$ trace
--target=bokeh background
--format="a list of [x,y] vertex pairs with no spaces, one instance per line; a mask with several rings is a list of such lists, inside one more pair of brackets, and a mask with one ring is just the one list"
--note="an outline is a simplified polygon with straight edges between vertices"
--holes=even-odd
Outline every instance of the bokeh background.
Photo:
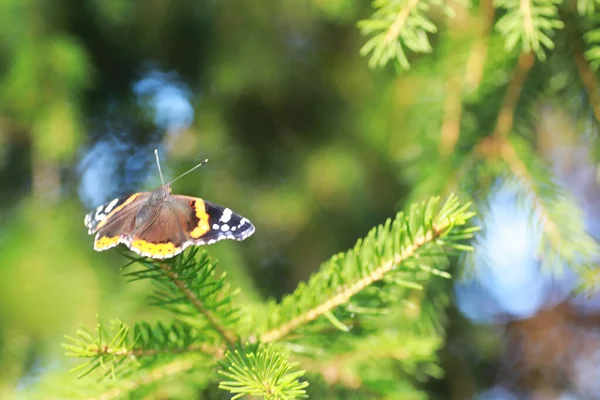
[[[126,261],[116,252],[96,253],[82,223],[86,211],[119,195],[155,188],[160,182],[152,152],[158,147],[165,176],[171,179],[207,157],[210,163],[175,183],[173,192],[203,197],[236,210],[254,222],[257,234],[242,243],[220,242],[209,249],[244,295],[280,298],[316,270],[323,260],[352,246],[358,238],[415,199],[430,194],[418,184],[438,173],[440,133],[456,105],[445,101],[447,93],[457,90],[456,76],[464,74],[468,87],[483,86],[481,97],[472,96],[464,112],[463,123],[470,132],[491,127],[519,52],[505,52],[502,40],[489,32],[489,8],[460,9],[458,22],[450,23],[440,14],[444,34],[434,40],[435,52],[414,60],[410,72],[390,67],[372,71],[359,51],[365,41],[355,24],[372,13],[370,2],[354,0],[236,0],[232,1],[92,0],[0,0],[0,386],[0,399],[43,393],[47,377],[74,366],[60,346],[64,335],[102,319],[119,318],[127,322],[158,320],[165,316],[148,306],[149,283],[126,284],[119,269]],[[577,274],[565,267],[561,276],[540,269],[539,232],[511,187],[499,181],[490,191],[488,206],[478,221],[486,224],[485,257],[476,258],[476,280],[448,282],[447,292],[454,299],[446,320],[447,344],[439,354],[445,377],[423,384],[432,399],[511,399],[526,391],[533,398],[600,398],[600,332],[598,328],[598,300],[571,295],[577,284]],[[535,66],[526,88],[536,92],[516,115],[532,117],[531,136],[536,138],[538,153],[579,203],[590,235],[600,236],[596,165],[588,151],[595,137],[595,126],[577,124],[583,90],[563,96],[574,75],[568,34],[558,38],[558,54]],[[490,36],[485,71],[465,62],[483,33]]]

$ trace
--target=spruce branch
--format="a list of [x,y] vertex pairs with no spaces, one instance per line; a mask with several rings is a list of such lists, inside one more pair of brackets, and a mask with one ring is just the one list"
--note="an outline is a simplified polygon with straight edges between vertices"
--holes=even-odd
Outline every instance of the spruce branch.
[[[460,243],[472,237],[477,228],[465,226],[474,213],[468,211],[469,204],[463,205],[452,195],[440,206],[439,198],[413,205],[407,213],[399,213],[395,218],[374,229],[351,250],[333,257],[321,270],[278,305],[265,312],[270,325],[260,337],[260,343],[232,348],[222,331],[238,332],[240,310],[232,304],[233,293],[220,277],[215,276],[214,267],[204,252],[197,258],[198,250],[192,250],[168,262],[131,258],[143,268],[125,274],[130,280],[149,279],[158,286],[151,301],[176,313],[179,319],[171,325],[141,323],[130,329],[118,320],[109,331],[99,324],[95,334],[82,329],[65,345],[70,355],[88,359],[78,369],[85,376],[98,369],[103,377],[109,377],[107,388],[98,398],[105,399],[119,397],[170,376],[186,372],[200,365],[210,368],[217,360],[223,360],[224,369],[219,373],[230,380],[221,382],[220,388],[230,391],[236,398],[242,395],[259,395],[269,399],[292,399],[306,397],[306,383],[299,380],[305,371],[300,371],[269,343],[279,341],[309,322],[321,316],[334,327],[332,338],[336,335],[356,336],[347,333],[356,321],[349,313],[363,314],[361,330],[365,336],[377,331],[371,324],[385,312],[382,306],[403,305],[398,299],[406,300],[406,291],[423,290],[423,284],[432,276],[450,277],[442,268],[448,256],[471,248]],[[333,310],[345,312],[341,317]]]
[[535,53],[540,60],[544,60],[546,56],[543,48],[554,49],[554,44],[551,38],[554,34],[555,30],[564,28],[564,23],[558,17],[558,10],[557,5],[561,3],[561,0],[496,0],[495,4],[498,8],[502,8],[507,12],[496,22],[496,28],[505,38],[505,46],[508,51],[513,50],[521,42],[521,52],[527,53],[531,52]]
[[594,295],[600,292],[600,269],[595,265],[586,265],[578,271],[579,275],[581,278],[579,283],[575,290],[575,293],[582,294],[590,294]]
[[579,271],[589,267],[600,252],[600,246],[586,233],[581,212],[576,205],[574,200],[561,188],[557,185],[551,173],[531,151],[528,145],[514,138],[511,142],[505,142],[501,149],[502,158],[507,164],[512,174],[517,180],[531,206],[533,219],[540,225],[543,234],[540,252],[543,256],[543,264],[555,270],[557,266],[561,267],[563,263]]
[[460,125],[462,114],[462,107],[461,94],[462,90],[459,78],[456,73],[446,79],[444,109],[444,115],[440,135],[439,152],[441,156],[449,156],[454,153],[454,149],[459,140],[460,130]]
[[126,274],[130,281],[142,279],[150,279],[157,285],[157,289],[152,298],[152,304],[166,308],[178,314],[188,317],[200,314],[221,337],[227,344],[233,344],[237,337],[236,331],[240,316],[240,309],[232,303],[237,291],[232,290],[225,280],[226,274],[217,276],[215,270],[217,264],[211,262],[206,252],[202,252],[200,256],[196,261],[196,255],[199,251],[198,248],[194,248],[183,256],[160,262],[143,258],[127,256],[132,260],[142,265],[143,269]]
[[596,8],[596,7],[600,2],[599,0],[577,0],[576,5],[577,10],[580,16],[594,16]]
[[[592,69],[597,70],[600,68],[600,28],[595,27],[584,34],[584,39],[589,48],[585,52],[586,59],[590,62]],[[595,16],[596,21],[600,21],[600,17]]]
[[600,29],[596,29],[587,33],[585,37],[592,32],[596,32],[597,38],[596,48],[595,46],[584,52],[581,48],[581,44],[576,42],[574,52],[577,69],[581,82],[582,83],[594,116],[597,121],[600,121],[600,94],[598,90],[598,80],[593,70],[600,68]]
[[383,361],[394,361],[394,365],[413,377],[419,377],[423,374],[440,378],[441,372],[435,362],[437,361],[436,352],[443,346],[443,340],[439,335],[420,332],[405,332],[401,329],[393,330],[387,329],[365,337],[353,338],[348,335],[338,338],[333,346],[346,351],[338,352],[333,348],[333,354],[310,358],[305,356],[294,356],[307,371],[321,373],[331,385],[339,381],[346,382],[346,386],[355,387],[360,386],[361,377],[360,372],[362,368],[368,368]]
[[385,66],[391,60],[395,58],[403,69],[407,70],[411,67],[406,54],[405,48],[417,53],[428,53],[432,51],[431,45],[429,41],[428,34],[437,32],[437,28],[427,15],[432,6],[439,6],[449,15],[453,15],[452,9],[444,2],[440,0],[374,0],[373,5],[376,9],[371,19],[359,21],[357,25],[364,36],[371,36],[361,49],[359,54],[366,56],[370,54],[369,65],[372,68]]
[[[594,54],[591,59],[589,51],[596,50],[600,56],[600,29],[596,27],[600,20],[600,16],[592,16],[587,33],[582,35],[581,30],[586,31],[585,27],[579,29],[573,28],[568,30],[568,44],[572,49],[576,70],[570,75],[575,75],[572,80],[565,84],[565,88],[559,93],[561,99],[569,95],[569,101],[565,103],[567,110],[575,116],[576,131],[583,134],[582,141],[591,145],[590,155],[596,163],[600,157],[600,149],[597,132],[600,128],[600,87],[596,73],[600,66],[600,58],[596,59]],[[559,67],[562,72],[570,66],[566,65]],[[591,32],[597,33],[597,37],[587,36]],[[585,39],[594,39],[595,42],[589,42]],[[581,96],[582,91],[586,96]]]
[[484,73],[484,67],[488,52],[490,34],[492,29],[495,11],[493,0],[480,0],[480,18],[482,22],[479,35],[477,35],[469,53],[468,60],[466,64],[465,82],[465,86],[468,92],[474,92],[480,85],[482,81]]
[[512,130],[515,110],[524,84],[526,80],[529,71],[533,65],[535,60],[531,53],[522,53],[519,58],[511,80],[508,85],[502,105],[499,111],[495,129],[492,135],[496,138],[505,138],[510,132]]
[[[493,23],[494,9],[492,0],[483,0],[480,4],[480,17],[482,21],[479,31],[469,51],[464,71],[450,73],[446,80],[445,91],[444,112],[438,149],[441,156],[455,156],[455,148],[459,141],[463,111],[463,94],[473,93],[481,83],[488,47],[489,35]],[[448,22],[452,30],[459,32],[464,29],[464,22],[456,18]]]
[[197,366],[198,363],[192,359],[179,359],[154,367],[142,372],[139,376],[130,380],[119,381],[117,385],[95,396],[88,397],[88,400],[108,400],[122,398],[133,392],[141,387],[150,385],[167,378],[188,372]]
[[[517,180],[524,196],[528,197],[532,210],[532,216],[535,222],[540,224],[542,231],[542,249],[540,254],[544,254],[544,265],[549,266],[559,265],[561,260],[569,266],[581,269],[592,262],[597,247],[594,241],[587,235],[581,222],[580,213],[573,201],[553,180],[551,173],[531,150],[529,145],[522,142],[515,137],[507,138],[514,129],[513,125],[515,111],[526,76],[534,61],[533,57],[529,54],[522,53],[512,79],[509,83],[499,114],[496,126],[491,136],[486,138],[479,143],[476,151],[487,159],[484,163],[491,165],[497,157],[504,162],[513,177]],[[585,72],[590,84],[588,71],[581,64],[582,60],[578,61],[580,72]]]
[[209,356],[213,361],[222,357],[225,350],[223,343],[229,344],[235,341],[240,314],[239,308],[233,305],[233,298],[236,294],[225,281],[225,275],[216,276],[215,264],[210,261],[204,251],[197,257],[199,249],[193,249],[187,253],[167,262],[129,257],[133,263],[138,263],[143,268],[124,274],[132,281],[143,279],[149,279],[158,287],[151,298],[152,304],[168,309],[178,315],[178,320],[170,325],[159,323],[151,325],[145,323],[137,324],[132,330],[119,321],[113,323],[112,329],[106,329],[102,324],[98,324],[95,335],[84,328],[78,331],[76,337],[67,337],[68,343],[64,345],[69,355],[88,359],[76,369],[82,377],[99,368],[103,370],[102,377],[112,377],[114,381],[121,377],[130,376],[132,372],[158,360],[163,361],[174,356],[192,354]]
[[484,158],[491,159],[499,157],[503,159],[503,155],[510,155],[510,144],[507,138],[513,129],[515,113],[522,90],[527,78],[528,74],[534,63],[535,59],[531,53],[522,53],[519,57],[511,79],[507,87],[498,115],[494,129],[490,136],[484,137],[477,145],[475,149],[475,155],[483,156]]
[[228,351],[222,364],[224,370],[218,370],[219,374],[231,380],[219,383],[219,388],[226,390],[233,394],[232,400],[237,399],[245,395],[252,396],[261,396],[267,400],[290,400],[308,397],[305,389],[309,382],[300,382],[299,378],[306,372],[302,370],[293,371],[297,363],[290,363],[278,352],[269,346],[258,347],[251,345],[245,347],[237,345],[235,349]]
[[[287,296],[269,312],[270,318],[270,328],[260,336],[260,342],[271,342],[280,340],[292,332],[334,309],[349,302],[351,298],[377,282],[383,281],[385,277],[393,271],[422,271],[428,267],[419,260],[431,254],[440,255],[439,246],[444,246],[449,252],[469,250],[470,248],[458,242],[471,238],[476,228],[464,227],[474,214],[468,211],[469,204],[461,205],[456,197],[451,195],[443,206],[438,209],[439,198],[433,198],[427,202],[413,205],[407,214],[399,213],[393,222],[390,220],[371,231],[364,240],[359,240],[351,250],[344,254],[337,255],[323,265],[318,273],[312,276],[307,283],[298,287],[295,292]],[[401,278],[397,283],[412,283]]]
[[161,268],[177,287],[185,296],[199,313],[203,315],[214,329],[217,331],[224,340],[231,344],[235,341],[235,334],[228,331],[218,318],[211,312],[199,298],[185,283],[171,267],[167,264],[160,264]]
[[98,323],[95,334],[84,328],[78,330],[75,337],[66,336],[68,343],[63,344],[68,356],[87,358],[86,362],[71,370],[80,372],[78,378],[84,377],[100,367],[104,369],[103,376],[115,378],[119,375],[126,375],[133,367],[137,368],[142,363],[149,364],[155,361],[158,356],[167,356],[185,353],[202,353],[214,357],[221,357],[224,351],[214,343],[201,341],[210,335],[184,323],[178,322],[168,326],[159,322],[154,326],[144,323],[136,324],[132,330],[120,321],[116,320],[111,322],[108,329],[102,323]]
[[[474,154],[475,158],[482,157],[488,160],[484,163],[489,164],[489,160],[497,158],[503,158],[507,155],[510,156],[510,150],[511,145],[508,141],[509,134],[513,131],[515,114],[522,90],[527,78],[528,74],[534,63],[535,59],[531,53],[521,53],[518,60],[510,81],[508,84],[498,115],[494,129],[491,134],[479,141],[475,148]],[[472,163],[472,160],[467,160],[467,163]]]

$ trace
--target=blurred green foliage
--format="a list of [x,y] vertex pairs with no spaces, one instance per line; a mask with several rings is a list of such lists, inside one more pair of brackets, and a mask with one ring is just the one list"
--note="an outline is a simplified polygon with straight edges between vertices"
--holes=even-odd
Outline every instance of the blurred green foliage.
[[[79,325],[94,326],[96,314],[101,318],[119,317],[128,322],[160,320],[161,312],[147,308],[148,283],[126,284],[117,267],[124,263],[115,252],[96,254],[82,224],[83,214],[94,205],[78,202],[81,167],[77,163],[94,143],[118,134],[128,146],[151,149],[163,140],[167,149],[162,158],[170,178],[207,156],[211,163],[176,184],[175,192],[202,196],[229,206],[251,217],[261,235],[243,244],[219,243],[210,250],[227,270],[233,285],[242,287],[240,296],[252,299],[255,285],[263,295],[281,296],[316,268],[327,256],[348,246],[374,224],[395,212],[401,183],[394,179],[390,163],[382,163],[380,151],[388,150],[365,131],[364,108],[372,121],[380,120],[373,99],[379,99],[378,89],[388,81],[370,73],[357,52],[361,39],[354,26],[358,14],[369,5],[348,1],[308,3],[294,0],[278,3],[256,1],[214,2],[182,1],[177,4],[163,1],[69,1],[3,0],[0,4],[0,107],[1,225],[0,358],[8,367],[0,374],[1,398],[11,398],[16,390],[29,392],[38,379],[74,365],[65,359],[59,346],[64,333],[73,332]],[[195,116],[193,126],[173,136],[153,124],[153,110],[137,98],[132,87],[148,71],[148,67],[176,74],[191,90]],[[155,166],[148,162],[132,184],[119,186],[120,193],[152,188],[158,181]],[[120,158],[114,158],[121,173],[129,173]],[[98,203],[116,193],[106,192]],[[246,269],[258,279],[249,280]]]
[[[548,60],[543,64],[531,60],[529,79],[516,88],[526,94],[513,100],[510,131],[534,143],[537,137],[529,117],[541,99],[584,110],[582,114],[599,116],[594,72],[585,65],[598,66],[597,1],[581,0],[573,6],[552,0],[451,2],[452,13],[438,1],[374,1],[342,0],[235,0],[229,1],[103,0],[0,0],[0,295],[0,398],[43,396],[50,382],[78,386],[64,371],[75,364],[62,356],[62,334],[75,331],[79,325],[93,326],[98,318],[117,316],[125,321],[158,321],[166,314],[147,307],[149,282],[126,284],[118,268],[125,261],[115,252],[96,254],[82,224],[84,212],[117,194],[152,188],[160,182],[151,158],[151,150],[164,145],[163,164],[171,178],[208,156],[210,164],[176,183],[174,192],[201,196],[239,211],[255,222],[257,234],[244,243],[218,243],[209,249],[249,307],[260,307],[262,297],[280,298],[309,276],[329,256],[350,247],[371,228],[394,214],[408,201],[446,192],[459,185],[466,197],[484,194],[503,168],[480,154],[482,139],[496,132],[505,99],[525,50]],[[133,87],[151,71],[170,73],[188,90],[194,123],[174,132],[156,123],[152,100],[139,95]],[[82,194],[81,176],[89,166],[81,161],[102,141],[122,144],[121,153],[96,167],[119,187],[99,188],[93,205]],[[448,391],[433,384],[418,391],[407,381],[381,381],[373,368],[361,374],[372,394],[380,385],[420,399]],[[197,389],[172,381],[167,385],[147,391],[157,398],[199,396]],[[341,399],[358,396],[343,379],[310,378],[316,392],[335,386]],[[397,23],[405,2],[414,7],[411,24]],[[414,349],[431,355],[440,344],[415,340]],[[360,53],[361,47],[371,58],[371,65],[388,66],[374,72]],[[361,34],[357,21],[365,34],[384,34],[385,44]],[[129,157],[135,155],[143,166],[131,167]],[[220,395],[206,390],[199,395],[216,399]],[[436,289],[449,293],[449,284],[442,283]],[[466,329],[458,316],[453,323]],[[410,65],[410,73],[396,73]],[[205,375],[197,371],[199,386]],[[426,375],[442,376],[438,369]]]

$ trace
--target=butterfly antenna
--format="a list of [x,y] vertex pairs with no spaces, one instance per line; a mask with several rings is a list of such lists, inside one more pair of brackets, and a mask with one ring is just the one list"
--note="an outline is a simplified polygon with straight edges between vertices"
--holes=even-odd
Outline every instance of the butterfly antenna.
[[162,172],[159,157],[157,148],[156,150],[155,148],[154,152],[156,159],[157,164],[160,176],[162,184],[164,185],[164,180]]
[[182,174],[174,179],[169,182],[172,183],[186,175],[195,170],[203,165],[208,162],[208,159],[206,159],[194,167],[187,171]]

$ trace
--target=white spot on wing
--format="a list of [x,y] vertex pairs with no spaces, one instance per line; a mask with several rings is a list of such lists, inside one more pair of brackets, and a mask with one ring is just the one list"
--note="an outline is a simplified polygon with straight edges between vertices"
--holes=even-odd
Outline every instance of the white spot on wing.
[[250,222],[249,221],[249,220],[245,218],[242,218],[240,221],[239,227],[240,226],[244,225]]
[[118,202],[118,198],[115,198],[108,204],[104,211],[105,213],[109,213],[114,207]]
[[217,224],[213,224],[212,228],[216,230],[220,229],[219,228],[219,225]]
[[225,232],[229,230],[230,228],[228,224],[223,224],[221,227],[221,231],[224,231]]
[[225,223],[229,222],[229,221],[231,218],[232,214],[232,210],[228,208],[223,209],[223,213],[220,218],[219,221]]

